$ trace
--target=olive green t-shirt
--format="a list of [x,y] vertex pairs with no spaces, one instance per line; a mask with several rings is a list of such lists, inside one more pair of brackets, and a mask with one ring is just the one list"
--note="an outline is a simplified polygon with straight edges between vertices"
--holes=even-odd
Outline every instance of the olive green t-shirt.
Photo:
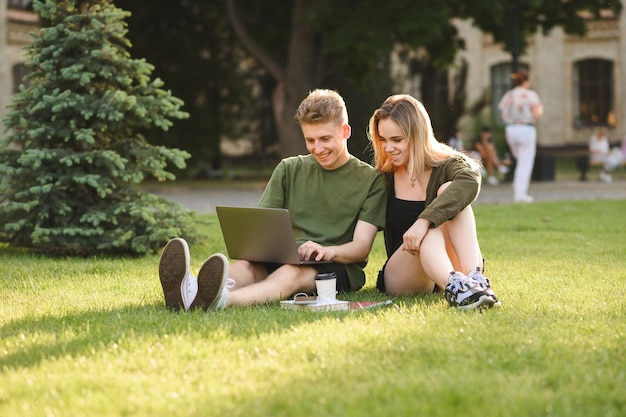
[[[376,226],[380,230],[384,227],[386,205],[384,177],[370,165],[353,156],[345,165],[333,170],[327,170],[321,167],[311,155],[284,158],[276,167],[259,203],[259,207],[284,208],[289,210],[298,245],[310,240],[325,246],[341,245],[352,241],[357,221],[361,220]],[[345,266],[353,290],[357,290],[365,284],[365,276],[362,270],[366,262]]]

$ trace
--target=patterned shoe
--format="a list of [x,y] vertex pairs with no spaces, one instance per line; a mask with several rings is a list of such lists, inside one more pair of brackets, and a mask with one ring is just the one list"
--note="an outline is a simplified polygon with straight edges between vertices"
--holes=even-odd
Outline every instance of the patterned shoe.
[[177,311],[184,307],[181,286],[184,279],[189,277],[190,273],[189,265],[190,261],[189,249],[186,241],[180,238],[176,238],[169,241],[162,252],[159,264],[159,276],[164,295],[166,307],[172,310]]
[[469,279],[473,280],[477,282],[479,287],[485,291],[489,295],[494,299],[494,306],[500,306],[501,304],[497,296],[491,287],[489,279],[483,276],[483,275],[479,268],[475,269],[477,270],[472,271],[467,275]]
[[227,289],[230,283],[227,286],[228,260],[223,254],[218,253],[211,256],[204,262],[199,271],[198,276],[198,293],[190,308],[202,307],[204,311],[224,308],[226,304],[226,300],[220,303],[224,295],[225,290],[227,299]]
[[458,272],[453,271],[450,275],[448,284],[445,289],[445,295],[447,300],[451,306],[461,310],[466,310],[494,306],[495,300],[474,281],[469,279],[464,275]]

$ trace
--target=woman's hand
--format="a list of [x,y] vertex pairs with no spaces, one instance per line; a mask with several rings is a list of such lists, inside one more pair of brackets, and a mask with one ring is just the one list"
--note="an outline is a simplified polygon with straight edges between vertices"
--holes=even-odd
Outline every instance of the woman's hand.
[[428,231],[430,227],[430,223],[427,219],[420,218],[404,233],[403,238],[403,243],[400,249],[406,251],[412,255],[418,254],[420,249],[421,244]]

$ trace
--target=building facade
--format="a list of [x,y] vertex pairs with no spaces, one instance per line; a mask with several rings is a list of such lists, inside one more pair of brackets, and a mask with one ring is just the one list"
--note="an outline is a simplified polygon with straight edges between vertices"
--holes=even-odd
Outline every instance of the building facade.
[[[619,17],[605,15],[599,20],[588,19],[588,32],[585,37],[569,36],[558,27],[546,36],[538,32],[530,39],[528,48],[519,60],[521,66],[531,71],[532,87],[544,101],[545,114],[538,124],[538,144],[548,146],[586,143],[595,127],[603,126],[608,128],[611,141],[619,141],[626,133],[626,12]],[[497,108],[498,101],[510,86],[511,56],[488,35],[481,32],[466,21],[456,21],[457,28],[467,47],[457,55],[458,63],[467,63],[467,78],[465,83],[466,109],[481,101],[487,102],[478,122],[475,115],[466,115],[460,122],[460,128],[469,135],[477,131],[476,124],[489,124],[497,128],[501,122]],[[17,90],[26,71],[23,47],[32,40],[30,33],[38,29],[38,16],[28,11],[31,6],[31,0],[0,0],[0,137],[4,136],[3,120],[12,94]],[[420,78],[401,66],[395,66],[394,74],[399,80],[397,90],[420,97]],[[449,85],[444,89],[446,94],[454,94],[455,69],[449,72]],[[419,51],[415,54],[419,60]]]
[[[537,91],[544,103],[544,115],[537,125],[539,145],[550,146],[587,143],[594,129],[600,125],[609,129],[609,140],[617,143],[626,133],[626,13],[622,13],[619,18],[607,13],[599,20],[588,19],[587,34],[583,37],[567,35],[558,27],[546,35],[538,33],[530,40],[526,53],[519,58],[520,68],[528,69],[531,76],[531,88]],[[491,37],[480,32],[467,21],[456,22],[460,33],[466,42],[466,49],[459,54],[458,59],[467,62],[467,75],[466,90],[468,106],[484,98],[488,104],[485,109],[486,119],[496,126],[501,123],[497,105],[501,97],[510,87],[511,55],[503,50],[502,45],[494,43]],[[468,124],[469,120],[463,120],[461,126]]]
[[24,46],[32,41],[31,33],[38,30],[39,24],[37,15],[29,11],[31,0],[0,0],[0,137],[4,137],[4,125],[2,121],[8,112],[6,106],[10,104],[12,95],[17,91],[26,72]]

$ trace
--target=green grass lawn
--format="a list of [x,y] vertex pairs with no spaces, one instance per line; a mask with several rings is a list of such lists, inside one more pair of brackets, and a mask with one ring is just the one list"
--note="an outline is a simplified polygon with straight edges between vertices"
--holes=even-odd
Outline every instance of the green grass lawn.
[[[157,272],[159,254],[136,259],[49,259],[0,246],[0,416],[491,416],[626,416],[626,293],[626,203],[622,201],[582,201],[475,207],[479,234],[491,283],[502,301],[502,307],[484,312],[460,312],[449,308],[441,295],[395,298],[393,306],[357,312],[310,313],[283,310],[276,304],[214,312],[171,313],[164,308]],[[202,227],[208,238],[191,248],[193,272],[211,252],[225,250],[214,215]],[[362,291],[342,298],[352,300],[384,300],[374,289],[376,273],[385,260],[382,239],[378,236],[367,270],[368,282]]]

